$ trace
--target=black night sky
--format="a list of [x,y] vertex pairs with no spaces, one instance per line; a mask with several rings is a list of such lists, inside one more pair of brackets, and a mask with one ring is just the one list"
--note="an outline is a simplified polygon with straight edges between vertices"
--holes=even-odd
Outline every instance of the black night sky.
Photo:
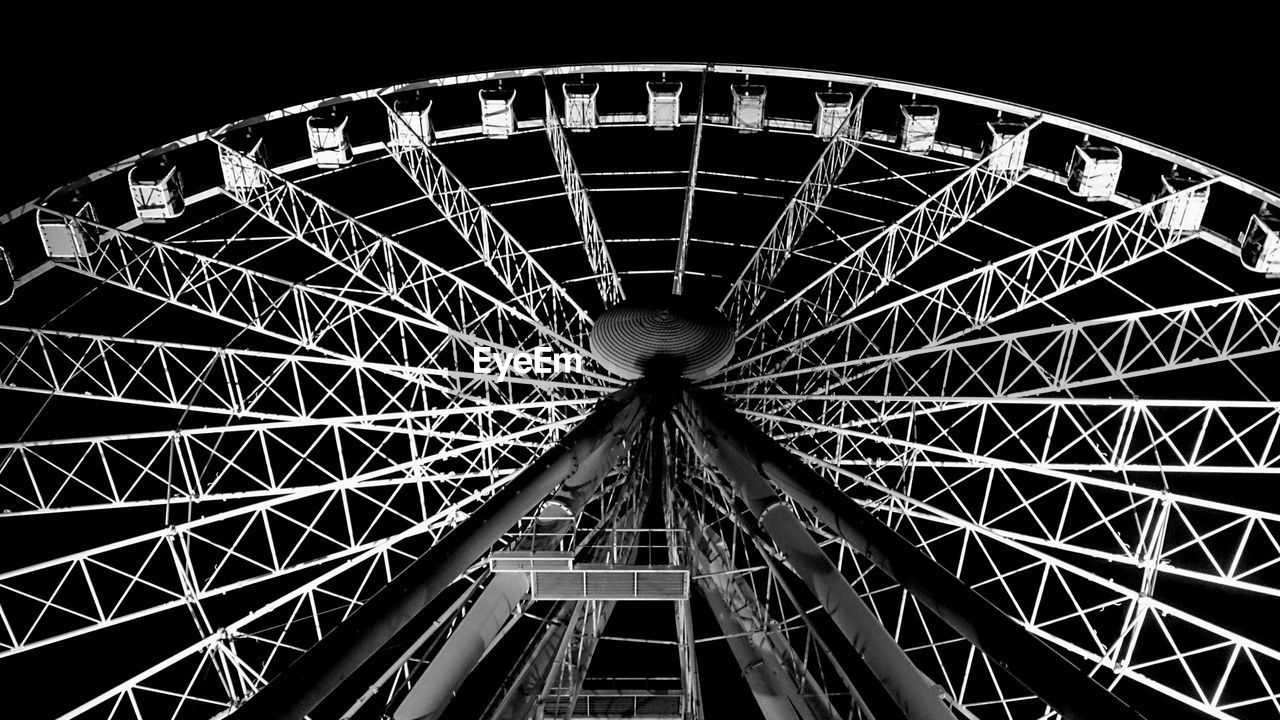
[[[0,213],[115,161],[201,130],[298,103],[360,89],[475,70],[610,61],[712,61],[815,68],[897,79],[991,96],[1102,125],[1181,152],[1275,190],[1280,190],[1280,110],[1276,87],[1280,26],[1240,11],[1169,3],[1157,8],[1158,19],[1112,19],[1109,14],[1130,11],[1116,4],[1063,8],[1046,3],[951,9],[940,15],[924,4],[801,3],[704,7],[611,3],[584,5],[538,3],[510,12],[489,6],[464,14],[415,3],[415,11],[378,4],[312,4],[263,12],[260,4],[231,8],[209,3],[174,2],[127,10],[48,7],[0,21],[0,158]],[[104,655],[68,672],[67,681],[109,659]],[[58,686],[53,678],[47,688],[17,702],[19,708]],[[0,719],[8,716],[14,698],[0,698]]]
[[1175,11],[1171,6],[1143,18],[1124,4],[1052,3],[934,8],[912,4],[800,4],[747,10],[745,4],[626,5],[542,5],[535,9],[458,12],[436,3],[414,9],[387,6],[279,7],[170,3],[145,10],[30,8],[0,28],[0,71],[6,96],[0,115],[5,167],[0,199],[5,208],[127,156],[207,128],[297,103],[370,87],[468,71],[584,62],[645,60],[737,62],[826,69],[930,84],[1005,99],[1109,127],[1172,148],[1272,188],[1280,187],[1276,156],[1275,23],[1224,2]]

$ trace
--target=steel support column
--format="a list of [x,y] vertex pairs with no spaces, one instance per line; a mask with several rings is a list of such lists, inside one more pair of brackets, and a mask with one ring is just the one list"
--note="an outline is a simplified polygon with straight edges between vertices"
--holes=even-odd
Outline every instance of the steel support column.
[[529,589],[528,575],[519,573],[496,573],[487,587],[450,636],[437,654],[438,661],[431,661],[393,713],[394,720],[418,720],[436,718],[442,713],[468,675],[472,672],[515,612]]
[[1142,720],[1142,716],[977,593],[824,479],[739,414],[723,399],[707,391],[691,390],[684,394],[680,406],[687,423],[733,452],[740,464],[772,482],[791,498],[814,514],[857,552],[869,559],[923,604],[1067,720]]
[[684,428],[703,461],[717,468],[730,482],[764,530],[863,658],[909,720],[954,720],[940,698],[936,686],[926,679],[822,550],[790,507],[781,501],[757,468],[750,451],[741,440],[743,434],[732,435],[720,417],[707,417],[700,396],[687,392],[676,405]]
[[[393,715],[394,720],[417,720],[432,719],[441,715],[462,684],[491,648],[530,590],[530,575],[526,573],[496,573],[488,586],[436,655],[441,661],[432,661],[414,683],[410,691],[397,707]],[[553,497],[576,517],[597,493],[609,468],[599,463],[590,475],[580,472],[563,483]],[[538,521],[535,533],[519,542],[513,549],[540,551],[553,550],[565,533],[572,531],[575,520],[557,518],[553,520]],[[604,557],[583,559],[583,561],[604,562]]]
[[[570,635],[583,632],[583,618],[593,614],[600,620],[597,624],[601,629],[606,624],[617,601],[599,601],[592,607],[591,601],[561,601],[556,604],[539,632],[525,645],[506,683],[498,689],[499,693],[480,717],[490,720],[522,720],[528,717],[544,694],[552,672],[560,667]],[[645,504],[639,504],[626,510],[623,517],[623,507],[619,504],[607,514],[596,527],[594,532],[581,542],[588,549],[581,561],[591,563],[605,563],[612,552],[608,546],[595,544],[606,527],[619,523],[625,526],[635,526],[644,512]],[[636,548],[632,548],[625,561],[630,564]]]
[[766,720],[834,720],[838,715],[795,651],[766,613],[758,597],[734,570],[727,547],[711,528],[690,515],[688,521],[690,531],[700,531],[691,541],[689,554],[692,566],[698,574],[698,587],[711,610],[748,686]]
[[463,571],[482,556],[501,536],[527,515],[559,485],[607,471],[641,425],[641,421],[660,394],[647,384],[631,385],[601,401],[601,405],[542,456],[515,476],[492,498],[427,551],[343,623],[332,631],[235,712],[239,720],[300,720],[390,640]]
[[[715,503],[723,513],[733,515],[738,530],[757,548],[776,587],[798,611],[800,618],[817,644],[836,667],[841,680],[845,683],[854,705],[860,709],[868,720],[903,720],[903,713],[893,702],[887,691],[874,677],[863,659],[801,579],[774,556],[772,549],[768,547],[768,537],[753,516]],[[716,484],[727,505],[732,502],[730,491]],[[715,532],[708,527],[702,531],[703,537],[713,537]]]

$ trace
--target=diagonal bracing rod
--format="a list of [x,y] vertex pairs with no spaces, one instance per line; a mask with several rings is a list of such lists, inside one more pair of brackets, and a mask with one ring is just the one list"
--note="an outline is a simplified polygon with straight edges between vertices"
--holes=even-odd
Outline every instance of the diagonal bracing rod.
[[611,307],[625,298],[624,289],[591,203],[588,192],[569,146],[568,138],[544,78],[544,94],[546,103],[545,126],[549,145],[556,163],[565,192],[582,240],[587,260],[594,274],[601,299],[606,307]]
[[400,631],[449,584],[494,545],[511,528],[567,479],[609,469],[635,434],[643,418],[661,394],[653,386],[643,383],[630,385],[602,401],[600,406],[537,460],[509,480],[491,499],[434,545],[352,615],[235,712],[236,720],[301,720]]
[[[738,511],[732,504],[731,490],[724,487],[709,476],[704,476],[704,488],[714,487],[719,490],[724,503],[712,501],[710,507],[727,516],[732,516],[736,532],[757,549],[772,583],[765,595],[778,591],[791,603],[818,648],[825,653],[836,669],[836,675],[844,690],[850,694],[850,700],[865,720],[903,720],[904,714],[893,702],[887,691],[874,677],[860,655],[817,599],[799,577],[775,557],[776,551],[770,543],[767,534],[751,514]],[[705,538],[715,538],[715,532],[709,526],[697,531]]]
[[414,141],[408,145],[388,148],[389,154],[489,269],[493,275],[511,294],[519,312],[536,324],[547,322],[551,336],[575,345],[585,341],[589,326],[589,315],[535,257],[499,221],[490,209],[449,169],[416,131],[405,125],[405,121],[384,99],[380,98],[391,122],[400,123]]
[[[584,655],[589,658],[599,638],[599,633],[608,622],[617,601],[578,600],[561,602],[552,616],[553,621],[544,625],[539,636],[535,637],[513,679],[506,687],[506,691],[483,717],[489,720],[516,720],[529,717],[536,705],[544,699],[548,688],[558,677],[557,673],[563,665],[568,647],[578,633],[581,642],[591,647],[585,649]],[[595,549],[585,562],[604,562],[610,550],[606,546],[603,550]]]
[[698,117],[694,132],[694,139],[692,147],[688,182],[682,212],[682,218],[675,270],[673,280],[672,295],[682,295],[694,201],[697,188],[697,180],[703,132],[707,72],[704,68],[700,87]]
[[718,307],[739,327],[747,328],[749,319],[763,301],[766,287],[777,277],[786,261],[790,258],[800,237],[824,205],[834,185],[857,153],[861,138],[850,131],[859,123],[863,104],[872,86],[867,86],[842,124],[818,158],[746,265],[734,281]]
[[680,406],[687,422],[737,454],[743,465],[766,478],[845,540],[853,550],[869,559],[923,604],[1067,720],[1142,720],[1142,716],[930,558],[812,470],[739,414],[723,399],[707,391],[691,390],[684,395]]
[[854,646],[908,720],[954,720],[941,699],[936,686],[921,673],[816,542],[792,509],[780,500],[758,468],[743,440],[743,433],[719,415],[708,416],[700,396],[687,391],[676,405],[682,425],[701,459],[718,470],[734,487],[753,515],[796,572],[817,597],[845,636]]
[[702,523],[690,513],[683,514],[691,534],[689,557],[698,576],[697,583],[716,620],[763,715],[769,720],[833,720],[839,716],[792,646],[767,614],[758,596],[734,569],[729,550],[710,525]]
[[[492,647],[530,589],[530,575],[525,573],[497,573],[437,654],[440,661],[432,661],[414,683],[406,697],[400,702],[392,716],[397,720],[419,720],[436,718],[442,714],[463,682]],[[555,500],[571,511],[573,518],[578,517],[589,501],[599,493],[601,484],[613,463],[586,463],[562,483],[554,494]],[[537,520],[534,536],[519,541],[516,550],[553,551],[558,541],[573,530],[576,520],[557,518],[549,521]]]

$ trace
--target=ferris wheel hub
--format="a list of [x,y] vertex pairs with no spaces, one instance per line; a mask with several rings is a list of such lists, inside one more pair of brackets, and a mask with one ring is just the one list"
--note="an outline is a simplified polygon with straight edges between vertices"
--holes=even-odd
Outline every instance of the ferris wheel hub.
[[727,365],[732,356],[734,339],[732,325],[718,310],[675,295],[657,299],[623,302],[606,311],[595,323],[590,336],[591,349],[611,372],[628,379],[634,379],[653,372],[676,372],[686,379],[698,380],[707,378]]

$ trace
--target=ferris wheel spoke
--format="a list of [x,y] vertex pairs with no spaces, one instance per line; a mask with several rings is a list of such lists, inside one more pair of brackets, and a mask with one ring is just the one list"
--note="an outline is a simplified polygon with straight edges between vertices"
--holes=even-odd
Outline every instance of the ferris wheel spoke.
[[550,148],[558,169],[589,265],[593,271],[598,292],[605,307],[611,307],[626,298],[623,286],[594,212],[586,186],[581,177],[558,112],[544,80],[545,110],[545,128]]
[[[468,285],[464,288],[485,299],[480,305],[492,304],[504,310],[508,320],[519,318],[531,324],[541,333],[566,345],[581,350],[589,330],[589,316],[567,291],[498,220],[495,216],[454,173],[449,170],[421,136],[383,101],[390,122],[417,142],[393,143],[387,146],[388,153],[475,253],[501,285],[508,289],[519,309],[512,308]],[[428,261],[415,255],[421,264]]]
[[[1249,357],[1280,349],[1280,326],[1275,319],[1280,302],[1280,291],[1271,290],[1171,306],[1038,329],[958,342],[899,354],[846,360],[800,371],[784,371],[746,380],[721,381],[707,387],[728,389],[761,379],[775,379],[840,368],[846,375],[827,392],[846,387],[850,393],[880,394],[897,378],[903,378],[907,393],[934,396],[984,395],[994,397],[1030,396]],[[862,365],[874,366],[862,372],[854,372]]]
[[[319,418],[176,430],[0,444],[0,505],[8,516],[254,499],[288,494],[301,487],[377,470],[418,456],[437,441],[463,439],[455,432],[444,438],[442,428],[445,421],[469,430],[472,443],[505,432],[532,413],[550,425],[563,408],[581,408],[594,401],[584,399],[499,406],[462,407],[337,418]],[[484,422],[460,419],[468,416],[484,416]]]
[[[262,419],[300,419],[320,416],[339,418],[399,411],[408,412],[423,400],[436,401],[446,397],[448,409],[522,406],[520,401],[494,403],[447,390],[435,379],[463,383],[469,392],[481,386],[601,394],[608,388],[513,375],[500,377],[472,372],[432,368],[405,368],[377,363],[69,332],[0,326],[0,345],[9,349],[12,358],[1,374],[8,389],[151,404]],[[529,401],[531,408],[547,401]]]
[[[942,623],[914,596],[876,570],[874,565],[855,553],[839,538],[820,528],[814,528],[815,535],[826,538],[835,550],[841,566],[850,569],[851,580],[884,625],[889,628],[917,664],[944,683],[950,703],[970,720],[977,720],[974,711],[981,712],[985,707],[996,706],[1003,717],[1014,717],[1029,711],[1033,717],[1045,717],[1054,713],[1040,698],[1030,693],[1005,672],[993,665],[990,657]],[[1015,571],[1004,570],[993,577],[987,584],[1004,582]],[[902,511],[889,502],[898,515],[905,515],[914,524],[914,514]]]
[[[847,569],[859,568],[860,572],[849,578],[851,584],[885,627],[901,645],[918,669],[927,676],[945,684],[944,700],[964,717],[976,720],[967,705],[983,702],[997,702],[1003,705],[1028,699],[1022,687],[986,662],[982,670],[995,690],[995,697],[986,696],[974,699],[968,691],[973,675],[968,672],[958,679],[954,668],[940,657],[942,651],[958,647],[985,656],[960,635],[922,609],[910,594],[902,592],[900,597],[890,597],[889,593],[900,587],[884,578],[883,586],[870,584],[868,577],[874,566],[852,552],[799,506],[793,506],[798,515],[806,519],[809,530],[823,547],[836,548],[838,566]],[[741,517],[732,508],[732,493],[705,468],[702,473],[705,482],[720,491],[718,499],[708,494],[703,498],[720,517],[731,519],[725,531],[735,540],[734,550],[741,544]],[[763,573],[766,582],[762,590],[757,590],[758,596],[772,599],[767,610],[776,607],[775,614],[784,619],[797,611],[778,605],[779,596],[788,594],[777,589],[773,573]],[[760,553],[782,563],[786,560],[774,547],[759,547]],[[732,577],[753,578],[757,575],[730,565]],[[1017,692],[1010,696],[1001,690],[1003,685],[1014,685]],[[914,610],[910,618],[905,612],[909,604]],[[848,678],[841,672],[838,676],[848,683]],[[773,566],[766,556],[766,566]]]
[[[221,262],[188,251],[153,242],[103,226],[96,226],[107,233],[99,247],[101,251],[90,255],[90,269],[67,265],[70,269],[169,303],[220,319],[337,358],[365,364],[374,371],[450,394],[457,401],[512,403],[511,385],[525,383],[534,388],[569,387],[566,383],[508,376],[499,383],[487,382],[493,378],[446,370],[450,367],[465,368],[472,363],[470,348],[457,343],[454,337],[423,320],[403,316]],[[103,260],[110,269],[103,275],[91,263]],[[437,346],[425,340],[430,335],[443,338]]]
[[[859,179],[837,184],[836,189],[841,192],[852,193],[860,192],[859,188],[895,180],[914,187],[920,196],[927,197],[930,193],[915,181],[922,178],[946,176],[956,172],[962,172],[968,167],[966,163],[946,157],[936,156],[927,156],[931,160],[935,161],[942,167],[911,172],[900,172],[881,161],[870,151],[875,150],[886,150],[902,155],[902,151],[886,146],[869,143],[861,144],[858,151],[870,161],[885,170],[889,175]],[[877,195],[870,195],[876,198],[884,199]]]
[[[580,351],[585,332],[580,325],[572,340],[543,324],[543,320],[504,303],[398,243],[264,167],[257,164],[264,183],[262,188],[239,188],[224,191],[233,200],[358,277],[362,277],[412,313],[420,316],[449,337],[453,356],[465,356],[474,344],[488,344],[506,348],[519,347],[527,340],[517,328],[531,327],[533,332]],[[495,309],[498,322],[485,322],[484,310]],[[256,162],[240,155],[247,164]],[[547,306],[546,311],[554,310],[559,306]],[[223,152],[235,152],[222,145]]]
[[357,415],[408,409],[423,389],[421,383],[389,375],[384,368],[326,358],[306,357],[257,351],[239,350],[78,333],[0,326],[0,344],[12,358],[0,371],[0,389],[96,399],[260,419],[286,419],[307,417]]
[[[269,258],[273,259],[290,246],[292,238],[269,226],[270,230],[258,226],[258,217],[236,218],[239,205],[231,204],[207,219],[156,239],[166,245],[186,246],[202,249],[204,254],[216,260],[251,269],[257,264]],[[334,286],[335,294],[367,294],[372,290],[364,283],[357,283],[354,279],[346,278],[345,286]],[[134,221],[120,227],[135,232],[140,232],[142,228]],[[328,268],[320,268],[314,274],[327,277],[333,274]],[[229,228],[223,226],[234,218],[240,220],[240,224]]]
[[785,352],[801,367],[805,362],[822,363],[847,347],[851,328],[858,325],[857,334],[879,353],[901,352],[952,341],[1101,278],[1168,251],[1195,236],[1160,227],[1160,209],[1216,182],[1210,180],[1100,221],[886,305],[826,324],[808,335],[757,354],[736,364],[744,374],[767,367],[766,357]]
[[[1274,706],[1278,692],[1271,680],[1278,662],[1276,650],[1135,591],[1128,590],[1087,571],[1016,542],[1000,541],[984,533],[966,530],[972,560],[958,567],[953,552],[941,552],[930,543],[922,546],[942,563],[959,569],[959,574],[1000,604],[1017,608],[1025,626],[1035,635],[1120,681],[1137,683],[1222,720],[1245,717],[1259,706]],[[1011,546],[1028,555],[1024,560],[1003,559]]]
[[[261,500],[52,560],[0,572],[0,609],[4,610],[4,635],[0,636],[0,658],[178,606],[190,592],[188,581],[205,594],[262,581],[309,565],[406,524],[421,523],[434,507],[448,508],[485,498],[554,439],[550,434],[581,419],[581,415],[463,445],[449,447],[386,467],[352,474],[329,483],[294,488],[290,494]],[[166,552],[167,544],[179,541],[202,548],[201,563],[178,563]],[[452,462],[460,471],[434,474],[432,464]],[[352,507],[360,512],[362,530],[357,534],[351,523]],[[252,540],[264,534],[278,539],[264,547]],[[523,454],[517,453],[519,440],[535,439]],[[496,445],[504,448],[501,454],[485,452]]]
[[671,294],[676,295],[683,295],[695,201],[698,191],[698,179],[701,171],[700,162],[706,116],[705,110],[707,73],[705,68],[700,77],[698,96],[698,110],[693,131],[693,139],[685,185],[680,227],[673,272]]
[[[314,459],[336,455],[345,462],[368,455],[355,471],[375,470],[381,462],[393,463],[391,446],[398,441],[410,447],[416,430],[402,426],[348,426],[336,421],[307,424],[292,422],[68,439],[53,441],[13,443],[1,447],[0,473],[6,513],[16,515],[124,508],[249,499],[292,493],[295,488],[319,481],[336,481],[349,472]],[[277,472],[272,462],[283,464]]]
[[[378,533],[365,533],[360,537],[345,538],[341,536],[309,537],[311,541],[323,540],[331,546],[327,549],[303,548],[302,544],[279,548],[291,552],[274,563],[245,553],[245,537],[257,532],[286,532],[289,525],[301,526],[303,533],[311,533],[314,524],[287,517],[275,518],[266,514],[239,530],[233,543],[218,544],[205,537],[178,534],[163,545],[149,548],[146,560],[133,569],[120,568],[95,560],[83,560],[59,575],[56,589],[48,597],[38,596],[0,581],[0,594],[6,596],[8,606],[22,611],[22,605],[40,606],[40,613],[28,628],[34,633],[44,629],[41,623],[62,626],[57,635],[31,634],[0,654],[0,659],[12,654],[73,640],[87,634],[291,576],[324,567],[374,548],[382,541]],[[365,501],[375,509],[384,533],[389,526],[419,522],[391,509],[386,500],[368,493],[352,492],[333,506]],[[78,581],[92,588],[98,601],[117,599],[112,594],[101,595],[103,586],[110,589],[125,582],[130,586],[114,606],[91,608],[76,604],[68,587]],[[192,575],[190,547],[218,557],[217,567],[231,579],[212,576],[206,581]],[[435,478],[441,482],[460,483],[491,481],[509,474],[484,472]],[[146,580],[163,567],[183,581],[159,583]],[[394,493],[410,486],[407,482],[382,486]],[[175,558],[168,552],[176,546],[185,546],[185,556]],[[226,566],[235,566],[239,571],[224,572]]]
[[440,334],[440,329],[423,321],[406,318],[355,301],[213,259],[182,248],[151,241],[128,232],[54,213],[103,233],[93,251],[76,263],[61,264],[66,268],[110,284],[250,330],[334,357],[416,367],[440,360],[420,337],[423,333]]
[[994,666],[988,656],[938,619],[913,596],[892,583],[874,584],[868,581],[872,565],[840,544],[838,539],[816,529],[815,534],[829,539],[840,551],[837,557],[859,572],[851,580],[881,622],[892,631],[895,638],[922,671],[942,684],[948,702],[969,720],[977,720],[973,712],[994,704],[1005,717],[1016,716],[1030,705],[1041,718],[1053,713],[1040,698],[1031,694],[1007,673]]
[[[944,522],[948,512],[966,515],[966,520],[984,528],[991,536],[1018,542],[1087,564],[1102,561],[1120,573],[1127,566],[1128,583],[1149,594],[1161,578],[1180,584],[1199,583],[1202,594],[1220,586],[1265,597],[1279,595],[1274,578],[1278,556],[1274,514],[1254,514],[1243,508],[1207,507],[1186,495],[1159,496],[1148,491],[1128,492],[1116,487],[1100,489],[1071,477],[1039,489],[1025,475],[1000,466],[976,466],[961,473],[954,468],[917,464],[914,479],[912,505],[893,502],[882,505],[883,512]],[[978,517],[959,508],[959,493],[980,488],[999,498]],[[875,471],[866,475],[868,487],[893,487]],[[1081,515],[1063,523],[1058,515],[1064,509]],[[1183,601],[1194,606],[1195,599]]]
[[[1046,469],[1080,471],[1271,474],[1280,471],[1280,408],[1273,402],[1145,399],[952,397],[740,395],[750,410],[767,411],[766,407],[751,402],[785,401],[818,426],[912,439],[923,444]],[[819,411],[807,411],[813,403],[821,403]]]
[[873,86],[866,86],[822,152],[744,268],[731,285],[718,307],[730,320],[740,326],[744,325],[763,300],[766,287],[778,276],[804,231],[818,214],[839,178],[852,160],[861,141],[861,135],[856,131],[860,126],[863,105]]
[[[702,63],[543,67],[435,78],[301,104],[181,139],[93,173],[0,217],[0,402],[10,433],[0,444],[0,674],[21,687],[54,676],[62,689],[34,700],[67,717],[146,718],[405,714],[410,693],[488,703],[483,715],[522,716],[554,694],[555,714],[604,706],[586,676],[597,644],[634,639],[604,632],[614,601],[552,610],[494,604],[486,554],[540,522],[525,516],[505,534],[489,519],[543,513],[535,496],[599,458],[573,449],[610,443],[613,468],[573,514],[575,564],[661,562],[663,552],[600,548],[599,539],[656,521],[671,529],[664,559],[699,587],[716,621],[693,637],[688,603],[678,600],[669,674],[626,652],[617,660],[672,692],[623,692],[634,710],[650,696],[688,716],[705,714],[694,647],[734,655],[730,668],[700,667],[708,691],[724,669],[739,670],[764,715],[815,720],[902,715],[887,686],[958,720],[1079,720],[1186,713],[1225,720],[1280,716],[1280,635],[1265,621],[1280,598],[1280,504],[1261,490],[1280,462],[1280,291],[1266,281],[1280,266],[1277,193],[1143,140],[998,99],[841,73]],[[710,379],[679,381],[674,406],[611,374],[589,350],[593,313],[624,301],[628,281],[663,289],[662,247],[675,257],[675,292],[709,282],[735,330],[736,355]],[[487,622],[504,648],[467,680],[476,626]],[[897,667],[887,685],[873,676],[856,632],[877,626],[878,667]],[[702,132],[724,135],[728,167],[714,168]],[[696,123],[678,94],[702,76]],[[686,198],[680,232],[661,225],[677,195]],[[417,578],[430,586],[415,608],[396,599]],[[637,394],[619,411],[604,397],[622,386]],[[605,200],[626,232],[605,238]],[[516,92],[545,110],[517,118]],[[95,672],[57,674],[102,655]],[[755,222],[762,232],[744,244],[736,231]],[[648,353],[658,333],[624,350]],[[702,235],[689,234],[695,196]],[[556,168],[537,166],[544,141]],[[510,479],[534,467],[536,485]]]
[[[962,173],[830,269],[776,306],[753,324],[748,325],[749,318],[740,318],[740,339],[758,336],[761,329],[770,323],[791,329],[797,337],[804,338],[815,330],[836,322],[865,303],[873,294],[896,278],[899,274],[949,237],[1020,182],[1028,172],[1024,169],[1010,172],[990,169],[1005,146],[1024,142],[1039,121],[1037,117],[1017,135],[994,148]],[[760,336],[756,344],[775,340]],[[800,303],[803,298],[813,299],[812,303]],[[813,314],[818,307],[822,312]]]
[[805,260],[816,265],[829,267],[835,265],[837,261],[824,256],[824,250],[826,246],[837,246],[841,252],[849,252],[853,251],[855,244],[866,236],[880,233],[887,225],[873,220],[868,227],[845,234],[836,234],[833,229],[829,238],[814,241],[803,246],[798,246],[792,253],[792,257]]
[[[1168,505],[1168,538],[1172,538],[1160,558],[1160,572],[1280,598],[1280,514],[1174,493],[1156,484],[1149,486],[986,457],[945,447],[850,430],[829,430],[815,437],[816,424],[745,411],[748,416],[770,421],[776,426],[795,428],[797,451],[810,462],[828,469],[841,467],[845,478],[858,477],[842,466],[865,464],[890,470],[910,462],[914,472],[912,498],[936,510],[940,507],[997,531],[1057,549],[1137,567],[1143,563],[1140,538],[1133,535],[1142,525],[1141,518],[1153,509]],[[958,486],[968,489],[980,484],[985,502],[978,517],[962,500]],[[900,457],[888,463],[851,459],[836,461],[821,458],[884,457],[884,451],[854,444],[859,441],[897,451]],[[937,480],[937,490],[924,491],[922,478]],[[855,442],[839,442],[841,435]]]
[[[166,243],[182,246],[216,245],[223,248],[230,247],[233,243],[250,244],[257,246],[282,246],[293,238],[283,233],[269,234],[249,234],[242,228],[239,232],[221,237],[210,236],[204,237],[173,237],[164,239]],[[268,252],[268,248],[260,248],[260,252]]]
[[[463,503],[455,507],[444,508],[427,521],[393,535],[350,557],[316,577],[284,593],[213,632],[205,633],[190,645],[67,712],[62,719],[105,714],[111,720],[144,720],[144,716],[134,712],[130,699],[145,696],[156,704],[145,717],[178,717],[183,701],[210,708],[206,714],[229,710],[261,688],[278,669],[285,666],[375,592],[416,556],[397,547],[424,535],[439,535],[451,528]],[[480,566],[472,567],[454,582],[474,583]]]
[[[907,538],[1038,636],[1079,658],[1122,678],[1139,683],[1213,715],[1229,720],[1235,716],[1226,711],[1276,700],[1276,690],[1269,682],[1280,662],[1280,651],[1153,596],[1154,583],[1148,578],[1130,582],[1141,587],[1134,588],[1115,581],[1014,534],[1002,534],[975,521],[934,508],[889,487],[876,487],[893,501],[873,505],[879,511],[908,513],[913,521],[899,528],[915,528],[916,536]],[[1164,533],[1164,528],[1149,524],[1143,528],[1149,574],[1158,564],[1162,547],[1151,539]],[[850,483],[861,484],[865,479],[817,458],[805,459]],[[1117,609],[1128,608],[1130,620],[1120,622]],[[962,537],[947,543],[942,540],[958,531]],[[1229,696],[1220,694],[1223,687],[1233,689]]]
[[[741,519],[723,512],[724,503],[732,497],[705,469],[687,465],[690,475],[702,474],[703,482],[720,491],[720,500],[705,494],[699,501],[707,507],[701,513],[683,493],[679,493],[678,514],[693,539],[689,553],[706,601],[710,603],[722,633],[727,637],[751,638],[748,646],[735,648],[734,656],[757,697],[767,707],[771,687],[783,682],[781,690],[794,704],[807,705],[817,718],[840,717],[830,698],[833,693],[859,697],[847,675],[837,663],[830,674],[806,658],[833,653],[816,636],[808,622],[796,620],[797,615],[807,620],[807,608],[800,607],[778,580],[773,563],[766,561],[762,567],[751,552],[756,547],[739,526]],[[774,551],[770,548],[759,548],[761,555]],[[850,700],[867,711],[865,702]],[[761,677],[761,667],[774,677]],[[717,522],[726,517],[734,517],[734,522]]]

